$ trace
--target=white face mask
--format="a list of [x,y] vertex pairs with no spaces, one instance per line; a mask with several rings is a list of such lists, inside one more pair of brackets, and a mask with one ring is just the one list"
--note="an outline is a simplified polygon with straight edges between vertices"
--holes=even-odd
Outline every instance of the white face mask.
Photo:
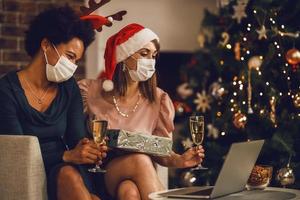
[[145,81],[151,78],[153,75],[155,71],[155,59],[137,59],[137,70],[129,70],[129,74],[130,76],[133,81]]
[[71,78],[75,72],[78,66],[70,61],[69,59],[62,55],[61,57],[55,46],[53,44],[53,46],[59,57],[59,59],[55,65],[54,66],[48,63],[48,61],[46,53],[44,51],[44,55],[46,60],[46,72],[47,80],[53,82],[59,83],[67,80]]

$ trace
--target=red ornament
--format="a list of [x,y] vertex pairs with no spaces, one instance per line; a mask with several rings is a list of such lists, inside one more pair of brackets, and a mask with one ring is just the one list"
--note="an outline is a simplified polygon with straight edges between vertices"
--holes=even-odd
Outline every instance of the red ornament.
[[197,59],[196,58],[192,58],[190,61],[190,62],[188,66],[190,67],[194,67],[197,63]]
[[288,63],[292,65],[296,65],[300,63],[300,51],[298,49],[294,48],[289,50],[288,50],[286,54],[286,59]]
[[298,64],[300,63],[300,51],[298,49],[294,48],[290,49],[286,54],[286,59],[288,63],[292,65],[292,71],[295,72],[296,72],[299,66]]
[[233,123],[236,128],[241,129],[245,128],[245,126],[247,122],[247,117],[243,114],[239,112],[238,112],[234,114],[232,121]]
[[185,113],[189,113],[193,111],[192,110],[186,103],[177,101],[174,101],[173,103],[176,113],[176,114],[181,115]]

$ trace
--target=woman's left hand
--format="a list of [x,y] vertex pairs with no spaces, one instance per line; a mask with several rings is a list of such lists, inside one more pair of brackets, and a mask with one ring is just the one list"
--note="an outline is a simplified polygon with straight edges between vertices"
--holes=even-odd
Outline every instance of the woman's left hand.
[[202,146],[197,146],[199,147],[193,147],[189,149],[181,155],[178,156],[176,160],[176,167],[179,168],[186,168],[193,167],[197,165],[202,162],[204,157],[205,157],[204,150]]

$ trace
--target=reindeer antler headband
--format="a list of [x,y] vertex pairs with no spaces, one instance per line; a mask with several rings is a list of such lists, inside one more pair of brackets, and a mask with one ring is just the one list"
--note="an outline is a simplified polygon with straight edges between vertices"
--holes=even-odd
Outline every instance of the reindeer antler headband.
[[91,15],[91,13],[111,1],[109,0],[102,0],[98,3],[95,2],[95,0],[89,0],[88,2],[88,6],[90,7],[81,6],[80,9],[82,13],[81,17],[79,17],[83,20],[87,20],[91,22],[93,26],[93,28],[100,32],[102,31],[102,26],[104,25],[110,27],[112,26],[112,23],[115,19],[116,21],[120,21],[124,18],[122,17],[128,12],[124,10],[123,10],[116,13],[112,15],[104,17],[103,16],[95,15]]

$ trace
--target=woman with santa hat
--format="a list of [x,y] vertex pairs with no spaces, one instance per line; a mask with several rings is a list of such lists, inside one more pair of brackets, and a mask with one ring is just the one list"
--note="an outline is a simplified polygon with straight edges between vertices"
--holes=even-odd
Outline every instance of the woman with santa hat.
[[[97,119],[108,120],[108,129],[120,129],[147,134],[172,138],[172,131],[174,131],[174,110],[172,102],[167,93],[157,87],[155,68],[155,63],[159,50],[159,38],[153,31],[138,24],[129,24],[114,35],[109,38],[107,42],[104,56],[105,60],[105,71],[100,75],[98,80],[83,80],[79,82],[79,85],[83,99],[85,110],[89,115],[96,116]],[[168,167],[185,168],[195,166],[201,162],[204,157],[204,151],[201,146],[199,149],[191,148],[181,155],[172,152],[170,156],[166,157],[156,157],[143,154],[134,153],[118,155],[112,152],[107,155],[109,159],[106,168],[107,172],[104,176],[106,187],[110,196],[119,199],[147,199],[150,193],[164,189],[159,179],[152,161]]]

